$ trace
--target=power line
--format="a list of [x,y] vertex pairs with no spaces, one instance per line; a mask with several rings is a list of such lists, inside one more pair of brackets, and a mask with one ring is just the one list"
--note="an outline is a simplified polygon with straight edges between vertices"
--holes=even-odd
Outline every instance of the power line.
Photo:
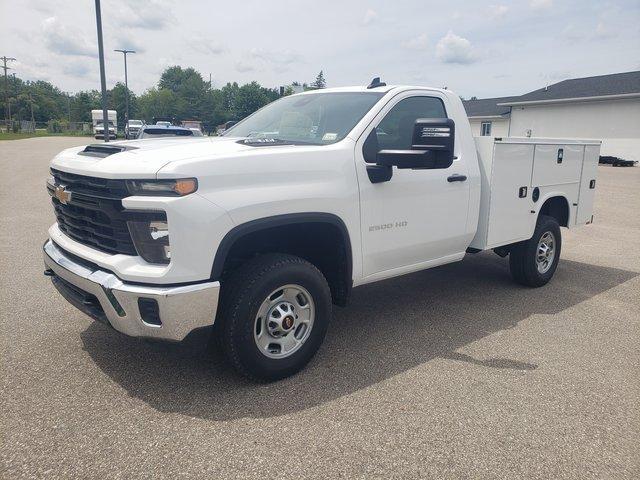
[[5,87],[4,91],[5,101],[5,125],[7,129],[9,128],[10,116],[10,112],[8,92],[8,85],[7,70],[12,69],[7,66],[7,61],[16,61],[16,58],[4,56],[0,58],[3,62],[4,75]]

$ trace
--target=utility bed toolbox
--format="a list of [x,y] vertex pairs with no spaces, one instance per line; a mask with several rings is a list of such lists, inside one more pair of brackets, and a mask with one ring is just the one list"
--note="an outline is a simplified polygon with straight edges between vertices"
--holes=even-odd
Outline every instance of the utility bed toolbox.
[[470,247],[478,249],[490,249],[528,239],[532,236],[538,214],[547,200],[556,197],[561,197],[554,207],[569,213],[565,226],[570,227],[591,222],[600,146],[601,141],[530,138],[506,138],[476,137],[476,141],[481,175],[481,196],[478,229]]

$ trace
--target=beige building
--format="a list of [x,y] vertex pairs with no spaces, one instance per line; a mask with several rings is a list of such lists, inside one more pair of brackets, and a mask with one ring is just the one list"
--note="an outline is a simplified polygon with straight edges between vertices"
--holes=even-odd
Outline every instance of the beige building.
[[465,101],[465,107],[475,135],[535,137],[591,138],[603,140],[601,154],[640,161],[640,71],[566,80],[518,97],[510,97]]
[[464,101],[465,108],[471,125],[472,131],[474,136],[482,136],[505,137],[509,136],[510,107],[498,104],[505,102],[518,97],[501,97],[499,98],[477,99]]

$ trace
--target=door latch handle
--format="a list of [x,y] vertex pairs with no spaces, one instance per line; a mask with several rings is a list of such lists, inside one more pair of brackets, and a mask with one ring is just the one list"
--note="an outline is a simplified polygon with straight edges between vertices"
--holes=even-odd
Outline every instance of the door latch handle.
[[452,182],[463,182],[467,180],[467,176],[458,174],[453,174],[447,178],[447,181],[451,183]]

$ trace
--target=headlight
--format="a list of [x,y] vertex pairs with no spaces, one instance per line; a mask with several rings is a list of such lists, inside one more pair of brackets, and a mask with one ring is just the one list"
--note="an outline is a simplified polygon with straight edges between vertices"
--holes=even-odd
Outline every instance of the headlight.
[[128,228],[137,252],[144,260],[150,263],[161,264],[169,264],[171,256],[168,225],[165,215],[164,219],[144,220],[133,220],[127,221]]
[[184,179],[154,180],[128,180],[127,185],[128,191],[133,195],[162,196],[183,196],[194,192],[198,189],[198,184],[196,178],[188,178]]

